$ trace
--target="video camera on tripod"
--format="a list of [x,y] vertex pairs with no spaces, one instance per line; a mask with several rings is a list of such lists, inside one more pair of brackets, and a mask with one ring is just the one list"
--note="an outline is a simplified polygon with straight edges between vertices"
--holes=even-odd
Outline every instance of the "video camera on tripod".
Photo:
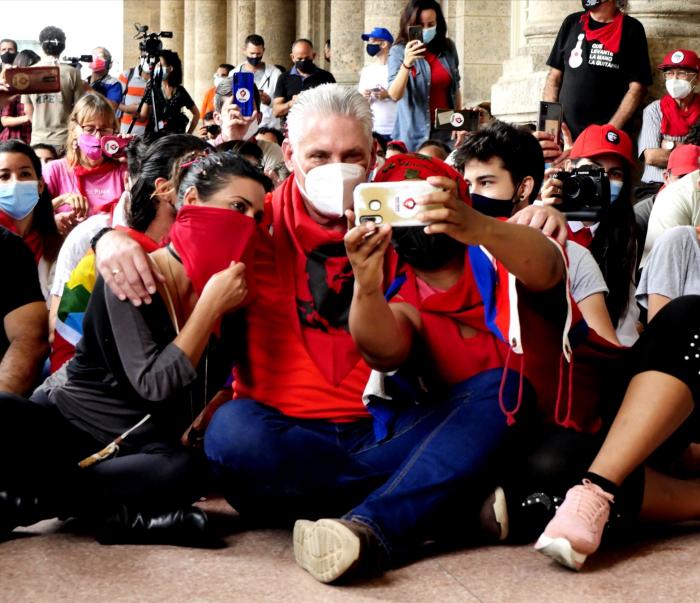
[[169,31],[154,32],[148,33],[149,27],[135,22],[134,26],[137,32],[134,38],[139,40],[139,48],[141,59],[146,61],[149,66],[149,72],[151,76],[148,80],[146,88],[129,127],[128,134],[132,131],[137,118],[147,98],[151,97],[150,107],[153,113],[152,118],[155,125],[154,128],[156,131],[160,130],[160,123],[158,119],[154,89],[159,89],[161,84],[161,77],[160,72],[154,68],[158,62],[163,50],[163,45],[162,38],[166,39],[173,38],[173,32]]

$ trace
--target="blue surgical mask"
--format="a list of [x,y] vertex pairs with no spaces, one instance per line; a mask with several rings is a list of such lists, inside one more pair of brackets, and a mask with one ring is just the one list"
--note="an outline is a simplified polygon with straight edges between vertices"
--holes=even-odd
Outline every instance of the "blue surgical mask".
[[424,44],[428,44],[435,38],[436,32],[436,26],[432,27],[426,28],[423,28],[423,40]]
[[621,191],[624,183],[618,180],[610,180],[610,198],[611,204],[618,200]]
[[16,181],[8,184],[0,185],[0,211],[2,211],[15,220],[21,220],[26,217],[33,211],[39,200],[39,190],[37,181]]

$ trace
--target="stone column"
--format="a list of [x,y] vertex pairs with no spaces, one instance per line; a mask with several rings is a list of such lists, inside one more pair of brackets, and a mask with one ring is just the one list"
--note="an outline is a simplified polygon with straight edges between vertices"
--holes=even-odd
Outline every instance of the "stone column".
[[[370,32],[374,27],[383,27],[390,31],[393,37],[396,38],[398,34],[400,16],[406,4],[406,0],[365,0],[364,21],[364,27],[361,32],[356,33],[359,38],[360,33]],[[363,49],[363,59],[365,64],[369,64],[372,60]]]
[[[524,45],[510,49],[511,57],[504,61],[502,75],[491,88],[492,111],[494,115],[506,121],[521,123],[535,121],[547,74],[546,59],[563,20],[567,15],[581,9],[570,0],[527,0],[527,7],[524,11],[519,10],[519,0],[512,0],[511,5],[510,28],[524,31]],[[525,23],[520,22],[524,12]]]
[[149,32],[156,32],[160,31],[160,0],[124,0],[123,9],[123,53],[122,60],[125,71],[139,63],[139,50],[138,48],[139,42],[133,38],[136,32],[134,27],[134,23],[138,23],[149,26]]
[[315,48],[320,50],[324,46],[326,40],[330,38],[330,26],[331,0],[296,0],[296,38],[302,37],[312,40]]
[[[331,70],[337,82],[341,84],[356,86],[359,80],[359,74],[364,62],[364,44],[359,35],[364,32],[365,20],[364,3],[353,0],[334,0],[331,5],[331,31],[332,55]],[[322,59],[316,64],[323,65]],[[316,50],[320,54],[322,47]]]
[[227,7],[227,61],[235,65],[241,62],[242,58],[241,49],[243,48],[245,38],[249,35],[255,33],[256,17],[256,4],[255,0],[228,0]]
[[185,60],[184,53],[184,31],[185,27],[184,10],[184,0],[160,0],[160,31],[171,31],[173,34],[173,39],[163,39],[164,47],[177,52],[183,62],[183,69]]
[[[255,3],[255,32],[247,33],[256,33],[265,39],[265,63],[280,64],[287,66],[290,62],[289,56],[291,45],[295,38],[296,10],[295,0],[264,0]],[[322,61],[317,61],[318,65],[322,66]]]
[[226,0],[196,0],[195,16],[194,89],[189,91],[196,103],[200,103],[206,91],[213,85],[212,80],[213,74],[218,66],[226,57]]
[[[184,20],[183,58],[184,82],[185,87],[192,95],[194,91],[195,71],[195,24],[196,0],[184,0],[183,20]],[[194,98],[195,102],[199,102],[199,99]]]

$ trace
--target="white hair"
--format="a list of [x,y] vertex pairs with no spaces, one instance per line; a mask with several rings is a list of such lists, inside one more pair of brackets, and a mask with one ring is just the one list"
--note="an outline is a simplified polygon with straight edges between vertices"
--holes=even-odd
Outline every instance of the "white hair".
[[350,117],[357,120],[365,135],[369,145],[372,140],[372,116],[368,101],[359,93],[357,89],[336,84],[324,84],[302,92],[297,98],[289,112],[287,122],[289,142],[295,149],[306,127],[314,122],[314,116],[337,115]]

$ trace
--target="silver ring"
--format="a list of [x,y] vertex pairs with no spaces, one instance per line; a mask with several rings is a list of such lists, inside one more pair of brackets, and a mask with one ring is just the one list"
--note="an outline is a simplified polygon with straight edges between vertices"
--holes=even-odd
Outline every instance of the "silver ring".
[[111,274],[114,276],[118,275],[121,271],[121,270],[116,268],[111,270]]

